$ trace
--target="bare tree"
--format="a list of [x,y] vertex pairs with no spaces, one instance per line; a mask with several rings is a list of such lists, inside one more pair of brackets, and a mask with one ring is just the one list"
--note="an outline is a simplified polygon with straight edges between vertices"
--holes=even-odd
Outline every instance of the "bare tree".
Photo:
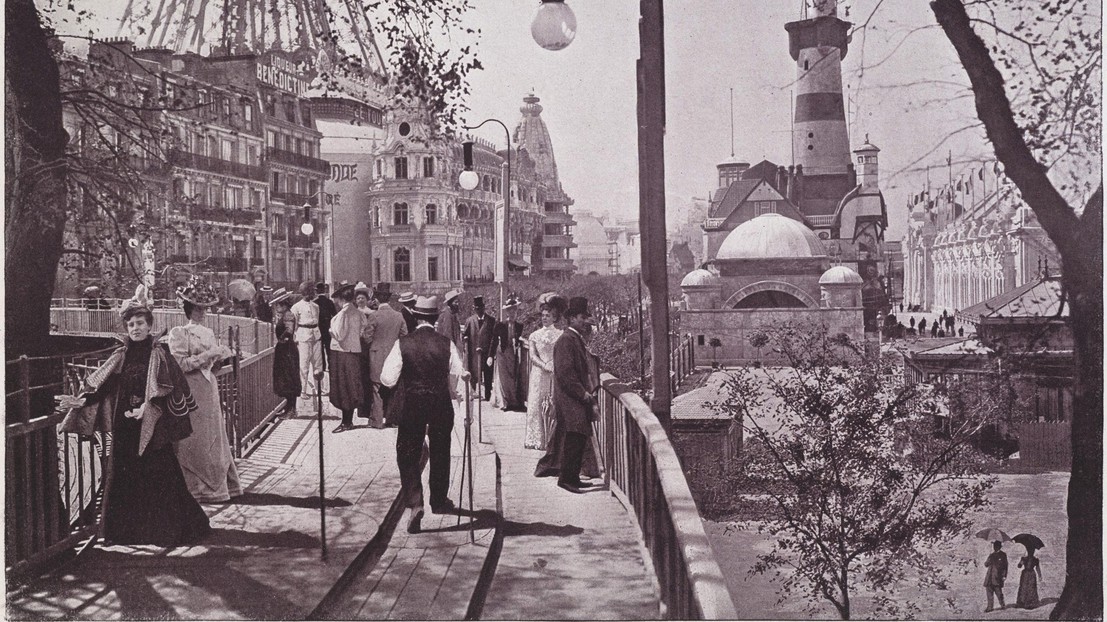
[[[976,111],[1007,177],[1014,183],[1062,256],[1065,299],[1070,306],[1077,368],[1072,421],[1072,469],[1067,504],[1069,522],[1066,583],[1058,603],[1051,612],[1051,619],[1102,618],[1102,585],[1103,286],[1102,187],[1101,170],[1095,171],[1100,156],[1102,55],[1098,12],[1090,2],[1078,0],[1045,0],[1035,5],[1031,14],[1007,29],[997,21],[1000,3],[975,2],[971,16],[961,0],[933,0],[930,5],[938,22],[956,51],[970,81],[975,98]],[[1051,179],[1051,166],[1061,156],[1074,151],[1093,164],[1074,172],[1099,185],[1083,205],[1073,204],[1074,189]],[[1016,64],[998,41],[1023,47],[1028,63]],[[1014,108],[1011,101],[1017,97],[1024,105]]]

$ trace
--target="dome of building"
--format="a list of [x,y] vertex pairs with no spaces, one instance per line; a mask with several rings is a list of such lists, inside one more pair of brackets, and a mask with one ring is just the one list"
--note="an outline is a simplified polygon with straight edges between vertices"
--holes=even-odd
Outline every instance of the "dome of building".
[[786,258],[809,258],[826,256],[825,248],[815,233],[799,221],[774,213],[768,213],[756,217],[736,227],[725,239],[716,253],[716,259],[763,259]]
[[849,284],[863,284],[863,278],[856,272],[849,267],[838,265],[840,266],[834,266],[829,269],[820,277],[819,284],[824,285]]
[[680,284],[681,287],[713,286],[718,282],[718,278],[708,270],[700,268],[688,273],[682,280]]

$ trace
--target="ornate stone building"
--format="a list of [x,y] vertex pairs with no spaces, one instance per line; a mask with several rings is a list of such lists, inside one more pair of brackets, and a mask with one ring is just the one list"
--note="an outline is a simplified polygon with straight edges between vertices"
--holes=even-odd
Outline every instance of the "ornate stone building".
[[914,194],[909,204],[909,229],[903,242],[904,266],[904,299],[906,304],[937,312],[943,310],[954,312],[994,297],[1034,279],[1047,265],[1055,272],[1061,268],[1058,254],[1029,207],[1022,202],[1015,188],[1006,182],[992,163],[976,163],[949,185]]

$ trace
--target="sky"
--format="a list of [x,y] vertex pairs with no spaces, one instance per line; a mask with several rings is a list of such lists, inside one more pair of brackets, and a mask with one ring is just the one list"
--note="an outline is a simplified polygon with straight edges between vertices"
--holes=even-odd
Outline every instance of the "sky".
[[[494,116],[513,128],[521,116],[522,97],[532,92],[541,99],[564,190],[575,199],[574,209],[626,218],[637,217],[637,165],[635,64],[639,55],[636,0],[567,0],[579,23],[575,41],[563,51],[546,51],[533,42],[529,29],[538,0],[473,0],[467,23],[481,30],[476,53],[485,69],[471,74],[470,125]],[[717,186],[716,164],[731,156],[731,92],[733,88],[734,155],[753,164],[765,158],[787,166],[791,159],[789,105],[796,69],[789,53],[784,23],[799,19],[801,0],[671,0],[665,3],[666,119],[665,157],[668,222],[681,223],[684,209],[693,198],[706,198]],[[899,239],[905,232],[907,196],[922,189],[928,173],[935,182],[948,180],[947,156],[952,154],[954,177],[973,159],[992,159],[981,129],[963,129],[977,123],[963,70],[924,1],[850,0],[841,4],[838,15],[856,24],[869,23],[856,31],[842,69],[848,93],[851,143],[858,146],[866,136],[880,148],[881,178],[891,221],[887,239]],[[105,25],[122,12],[122,0],[76,0],[77,6],[98,11]],[[502,129],[491,124],[476,133],[503,145]],[[116,29],[108,27],[100,35],[115,36]]]

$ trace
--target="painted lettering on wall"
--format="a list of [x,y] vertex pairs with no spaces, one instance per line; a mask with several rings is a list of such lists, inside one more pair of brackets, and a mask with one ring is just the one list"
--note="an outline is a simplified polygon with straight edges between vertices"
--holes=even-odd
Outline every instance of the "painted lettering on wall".
[[358,182],[357,171],[358,164],[331,164],[331,181],[335,182],[350,181]]
[[256,71],[258,80],[264,83],[301,96],[307,89],[308,82],[302,77],[303,73],[297,64],[275,55],[271,55],[265,62],[258,62]]

